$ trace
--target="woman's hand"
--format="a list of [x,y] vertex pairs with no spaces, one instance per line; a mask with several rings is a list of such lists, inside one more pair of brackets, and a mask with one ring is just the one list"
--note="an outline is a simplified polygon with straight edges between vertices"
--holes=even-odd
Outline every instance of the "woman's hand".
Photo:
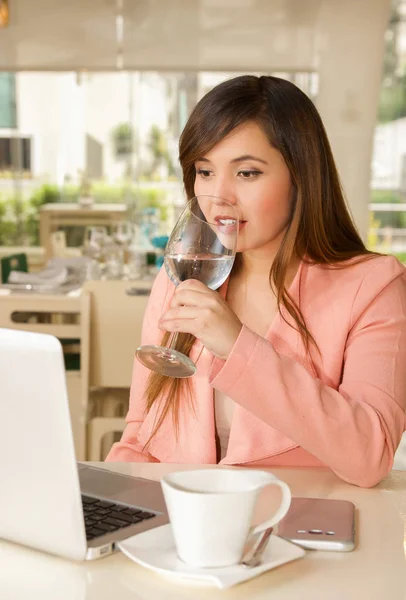
[[226,359],[236,341],[242,327],[242,323],[220,295],[199,281],[191,279],[185,281],[178,285],[169,310],[163,314],[159,322],[160,329],[176,332],[190,333],[200,340],[205,347],[216,356],[222,359]]

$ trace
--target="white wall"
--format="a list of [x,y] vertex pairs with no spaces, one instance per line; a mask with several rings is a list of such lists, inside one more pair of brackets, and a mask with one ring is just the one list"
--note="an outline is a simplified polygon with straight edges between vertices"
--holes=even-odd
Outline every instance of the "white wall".
[[374,146],[374,156],[372,186],[373,188],[397,190],[402,186],[402,168],[406,155],[406,117],[389,123],[378,125],[375,131]]
[[[62,184],[66,175],[77,180],[79,172],[86,169],[86,133],[91,134],[103,147],[103,174],[107,180],[112,181],[121,177],[124,169],[124,162],[116,159],[112,139],[112,132],[115,126],[131,119],[136,125],[136,131],[142,142],[140,150],[144,153],[151,124],[156,124],[164,130],[167,125],[167,112],[165,102],[165,90],[162,80],[153,75],[146,75],[122,73],[85,74],[67,73],[17,73],[17,109],[19,134],[32,137],[32,172],[34,177]],[[132,92],[132,109],[129,103]]]
[[32,137],[32,171],[34,177],[55,182],[62,184],[65,173],[71,173],[76,175],[79,169],[83,168],[84,160],[84,140],[83,133],[84,125],[83,92],[76,83],[76,78],[74,74],[40,73],[26,73],[16,75],[16,90],[18,129],[20,134]]
[[368,227],[368,204],[370,200],[370,182],[373,141],[381,82],[384,44],[384,34],[387,24],[389,5],[389,0],[324,0],[318,28],[319,50],[319,89],[317,105],[325,124],[333,149],[350,207],[362,235],[365,239]]

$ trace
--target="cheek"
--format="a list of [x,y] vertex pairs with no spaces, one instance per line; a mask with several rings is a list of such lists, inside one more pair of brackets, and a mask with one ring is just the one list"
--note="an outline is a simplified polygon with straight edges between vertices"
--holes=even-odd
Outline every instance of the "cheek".
[[272,187],[272,192],[269,194],[267,206],[266,207],[264,202],[263,210],[276,219],[284,221],[288,220],[290,218],[292,205],[292,186],[289,180],[278,181],[276,185]]
[[278,227],[282,224],[287,223],[291,215],[291,204],[292,206],[290,195],[283,194],[285,195],[274,195],[266,197],[256,206],[256,210],[254,211],[253,216],[257,222],[259,227],[264,226],[274,226]]
[[[198,215],[199,217],[203,216],[207,221],[212,222],[210,221],[214,218],[213,215],[212,204],[208,198],[204,196],[206,195],[202,195],[198,202],[199,206],[199,208],[202,214]],[[199,191],[200,190],[195,187],[195,195],[197,196],[199,195]]]
[[207,190],[208,182],[198,177],[195,180],[194,186],[194,190],[195,196],[206,192],[207,194]]

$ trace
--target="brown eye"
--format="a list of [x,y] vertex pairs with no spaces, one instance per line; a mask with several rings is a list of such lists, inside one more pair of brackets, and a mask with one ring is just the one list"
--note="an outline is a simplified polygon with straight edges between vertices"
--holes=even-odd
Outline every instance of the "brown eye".
[[205,169],[197,169],[196,172],[199,175],[203,178],[207,178],[210,177],[211,173],[209,170]]
[[246,179],[254,179],[259,176],[262,172],[258,170],[240,170],[238,174],[241,178]]

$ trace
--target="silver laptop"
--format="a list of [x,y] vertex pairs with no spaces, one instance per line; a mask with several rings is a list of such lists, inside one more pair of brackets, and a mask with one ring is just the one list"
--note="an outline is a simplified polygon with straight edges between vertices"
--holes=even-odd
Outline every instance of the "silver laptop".
[[95,559],[111,553],[115,548],[115,543],[140,532],[168,523],[168,517],[159,482],[117,474],[81,463],[76,464],[68,404],[62,348],[58,339],[50,335],[0,328],[0,538],[5,539],[74,560]]

